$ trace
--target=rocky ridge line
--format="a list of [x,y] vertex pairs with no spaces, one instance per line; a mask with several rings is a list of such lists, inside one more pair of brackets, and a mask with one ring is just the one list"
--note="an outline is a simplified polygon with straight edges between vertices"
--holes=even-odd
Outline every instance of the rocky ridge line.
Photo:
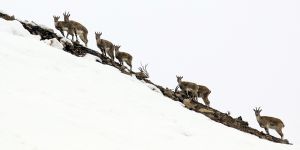
[[[263,139],[265,139],[277,143],[288,144],[293,145],[286,139],[283,140],[274,136],[265,134],[263,131],[259,131],[249,126],[247,121],[242,120],[241,116],[235,118],[231,117],[229,113],[224,113],[219,111],[215,109],[204,105],[198,102],[193,101],[187,102],[187,98],[182,92],[178,91],[174,91],[168,88],[165,88],[152,82],[148,79],[143,76],[138,72],[129,71],[129,70],[121,66],[120,64],[113,61],[107,57],[96,51],[83,46],[81,44],[74,42],[70,43],[63,43],[64,47],[63,50],[72,54],[78,57],[82,57],[86,55],[86,54],[90,54],[99,58],[97,61],[98,62],[105,65],[109,65],[114,67],[118,69],[123,73],[129,75],[135,75],[138,79],[143,81],[156,87],[162,92],[164,96],[168,97],[173,100],[183,103],[187,109],[200,113],[215,121],[225,125],[229,127],[234,128],[243,132],[251,134]],[[28,23],[18,20],[23,26],[27,30],[34,35],[40,35],[42,40],[56,38],[59,42],[63,39],[51,30],[43,28],[36,24]],[[0,12],[0,18],[7,20],[15,20],[14,17]]]

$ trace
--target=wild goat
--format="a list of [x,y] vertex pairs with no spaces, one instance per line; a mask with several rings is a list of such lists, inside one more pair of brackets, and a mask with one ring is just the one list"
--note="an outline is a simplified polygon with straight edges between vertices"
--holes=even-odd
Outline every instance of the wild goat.
[[120,46],[115,46],[115,53],[116,57],[122,66],[123,66],[123,62],[126,62],[127,65],[130,66],[130,70],[132,70],[132,56],[129,54],[125,52],[120,52],[119,50]]
[[141,71],[136,73],[136,77],[139,79],[144,79],[149,78],[149,74],[147,70],[147,68],[148,64],[144,65],[141,64],[141,67],[137,68]]
[[74,31],[76,35],[76,40],[78,41],[77,35],[79,35],[80,39],[84,42],[86,47],[87,47],[88,40],[87,37],[88,32],[87,28],[86,28],[81,24],[78,22],[71,20],[69,20],[70,14],[65,12],[63,15],[64,15],[64,22],[70,23],[74,27],[75,31]]
[[269,129],[268,131],[269,127],[271,129],[275,129],[277,133],[281,136],[281,139],[283,139],[283,136],[282,129],[284,126],[284,124],[280,119],[268,116],[260,116],[260,112],[263,110],[259,108],[261,107],[253,109],[255,113],[256,117],[257,120],[260,126],[260,127],[264,128],[267,134],[269,134]]
[[206,106],[210,106],[210,102],[208,98],[208,97],[211,92],[206,86],[198,85],[199,87],[198,91],[197,94],[198,92],[198,97],[201,97],[203,100]]
[[95,32],[96,41],[97,43],[97,47],[101,50],[102,54],[106,56],[106,54],[107,52],[109,56],[113,61],[114,59],[114,51],[115,47],[111,42],[104,39],[101,39],[100,37],[102,34],[102,32]]
[[[175,88],[177,89],[179,85],[180,89],[185,92],[187,96],[192,98],[193,100],[197,100],[199,87],[197,84],[191,82],[183,81],[182,80],[183,76],[176,76],[177,78],[178,86]],[[189,96],[189,91],[192,94],[190,95]]]
[[74,40],[74,36],[75,30],[72,24],[68,22],[60,21],[59,20],[60,17],[58,16],[53,16],[54,20],[54,24],[56,29],[60,31],[63,36],[65,37],[64,32],[65,31],[67,31],[67,38],[69,34],[72,36],[72,41]]

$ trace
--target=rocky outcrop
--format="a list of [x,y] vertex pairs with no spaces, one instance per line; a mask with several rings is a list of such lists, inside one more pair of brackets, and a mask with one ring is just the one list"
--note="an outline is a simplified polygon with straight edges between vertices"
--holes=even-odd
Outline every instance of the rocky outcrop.
[[15,20],[15,19],[14,15],[11,15],[11,16],[7,14],[0,12],[0,18],[3,18],[4,20],[11,21]]

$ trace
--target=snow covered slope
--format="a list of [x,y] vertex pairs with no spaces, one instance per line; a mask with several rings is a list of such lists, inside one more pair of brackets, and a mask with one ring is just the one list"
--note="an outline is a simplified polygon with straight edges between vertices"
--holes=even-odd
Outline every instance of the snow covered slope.
[[59,49],[48,46],[47,43],[33,38],[16,22],[8,22],[0,19],[0,64],[1,68],[0,89],[0,150],[103,150],[168,149],[257,149],[270,149],[275,150],[298,149],[294,146],[273,143],[216,123],[201,115],[190,111],[181,106],[181,104],[170,100],[159,93],[152,91],[143,83],[132,77],[121,74],[118,70],[95,62],[93,58],[89,57],[81,58],[75,57]]

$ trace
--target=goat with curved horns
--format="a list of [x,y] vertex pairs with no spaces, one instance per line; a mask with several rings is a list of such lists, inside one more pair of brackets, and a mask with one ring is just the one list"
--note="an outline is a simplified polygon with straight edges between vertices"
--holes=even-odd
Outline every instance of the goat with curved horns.
[[110,41],[103,39],[100,38],[100,37],[102,34],[102,32],[95,32],[95,35],[97,46],[101,51],[104,56],[106,56],[106,52],[113,61],[114,59],[114,51],[115,47]]
[[284,124],[280,119],[268,116],[260,116],[260,113],[262,110],[260,107],[258,108],[253,109],[255,113],[256,117],[257,120],[260,126],[260,127],[264,128],[267,134],[269,135],[269,129],[268,131],[269,127],[271,129],[275,129],[277,133],[281,136],[281,139],[283,139],[283,136],[282,129],[284,126]]
[[64,32],[65,31],[67,31],[67,39],[69,34],[70,35],[72,36],[72,42],[73,40],[75,31],[74,27],[71,23],[62,21],[59,21],[60,16],[59,18],[59,16],[53,16],[54,20],[54,24],[56,29],[60,31],[63,36],[65,37]]
[[[192,97],[193,100],[197,100],[198,96],[198,94],[199,86],[196,84],[191,82],[183,81],[182,80],[183,76],[176,76],[177,78],[178,86],[175,88],[177,89],[179,85],[180,89],[185,92],[188,97]],[[190,92],[191,94],[191,95],[189,94]]]
[[116,44],[115,49],[115,53],[116,57],[122,66],[123,66],[123,62],[127,62],[126,63],[130,68],[131,72],[132,70],[132,56],[128,53],[124,52],[120,52],[119,49],[121,46],[117,46]]
[[63,13],[64,17],[64,22],[65,22],[69,23],[73,25],[75,34],[76,36],[76,40],[78,41],[77,35],[79,35],[80,39],[84,42],[86,47],[87,47],[88,40],[87,37],[88,32],[87,28],[86,28],[81,24],[78,22],[71,20],[69,20],[70,14],[71,13],[65,13],[67,12]]

